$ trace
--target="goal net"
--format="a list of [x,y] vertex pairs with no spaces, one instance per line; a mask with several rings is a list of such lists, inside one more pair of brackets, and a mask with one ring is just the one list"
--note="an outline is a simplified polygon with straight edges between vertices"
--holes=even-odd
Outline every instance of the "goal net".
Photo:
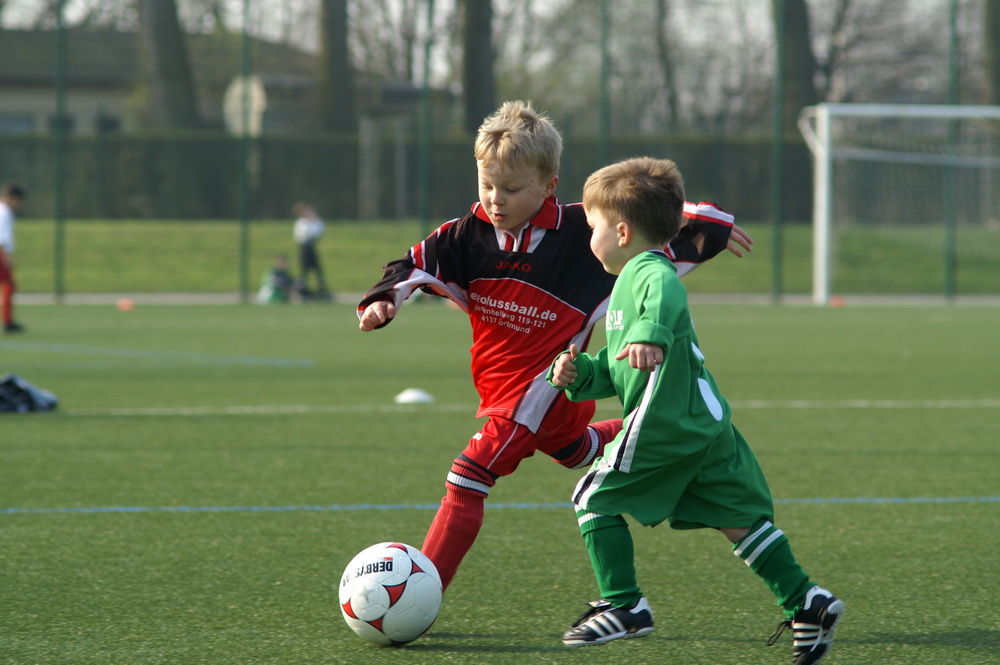
[[1000,107],[984,106],[843,104],[824,104],[804,109],[798,125],[814,157],[813,272],[813,299],[816,304],[828,304],[832,294],[941,294],[952,299],[960,290],[963,295],[1000,294]]

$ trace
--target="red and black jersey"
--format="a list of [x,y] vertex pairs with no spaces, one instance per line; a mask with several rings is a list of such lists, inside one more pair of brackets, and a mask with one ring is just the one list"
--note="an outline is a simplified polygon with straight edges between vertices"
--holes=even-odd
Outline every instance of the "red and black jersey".
[[[589,247],[591,233],[581,204],[563,205],[551,197],[517,236],[494,228],[478,202],[465,217],[445,223],[400,259],[386,264],[382,279],[366,293],[358,307],[359,316],[369,304],[381,300],[392,301],[398,309],[417,288],[452,300],[469,315],[473,336],[471,370],[481,401],[477,416],[507,417],[535,431],[559,392],[545,381],[545,374],[554,357],[574,343],[584,350],[596,322],[604,316],[615,276],[606,272]],[[682,232],[666,249],[682,275],[726,247],[734,218],[710,203],[685,204]]]

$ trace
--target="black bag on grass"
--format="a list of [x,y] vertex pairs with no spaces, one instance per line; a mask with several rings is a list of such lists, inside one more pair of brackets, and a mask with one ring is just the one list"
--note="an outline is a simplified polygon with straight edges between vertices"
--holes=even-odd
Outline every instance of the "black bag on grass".
[[34,386],[19,376],[9,373],[0,376],[0,412],[15,412],[50,411],[56,408],[58,401],[55,395],[47,391]]

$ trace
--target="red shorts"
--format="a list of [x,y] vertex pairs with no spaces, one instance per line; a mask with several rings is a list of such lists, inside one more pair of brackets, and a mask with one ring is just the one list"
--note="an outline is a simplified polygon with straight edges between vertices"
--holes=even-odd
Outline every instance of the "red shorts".
[[595,411],[595,403],[591,401],[577,403],[569,401],[565,396],[560,396],[542,422],[536,434],[524,426],[506,418],[490,417],[482,429],[471,438],[463,454],[493,473],[503,476],[513,473],[522,460],[532,456],[536,450],[550,455],[574,442],[583,435]]

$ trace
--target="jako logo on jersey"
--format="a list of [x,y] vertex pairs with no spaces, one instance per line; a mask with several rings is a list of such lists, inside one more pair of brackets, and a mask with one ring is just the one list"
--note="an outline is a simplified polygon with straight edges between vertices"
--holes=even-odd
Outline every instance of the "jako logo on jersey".
[[606,330],[624,330],[623,321],[623,310],[609,310],[606,316]]
[[530,272],[532,269],[531,265],[525,263],[500,260],[496,262],[496,269],[501,270],[515,270],[523,272]]

